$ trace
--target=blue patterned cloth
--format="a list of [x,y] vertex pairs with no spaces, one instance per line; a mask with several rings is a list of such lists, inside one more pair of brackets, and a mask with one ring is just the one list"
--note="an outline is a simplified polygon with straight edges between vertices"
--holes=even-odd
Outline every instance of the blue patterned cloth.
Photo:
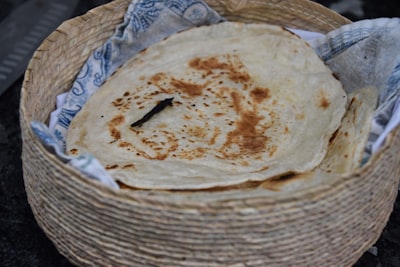
[[[129,6],[125,15],[123,23],[117,27],[113,36],[102,46],[95,50],[80,71],[71,89],[66,96],[66,100],[57,116],[55,124],[50,129],[41,122],[31,122],[32,129],[48,150],[57,155],[60,160],[78,169],[87,176],[113,188],[119,187],[94,157],[89,154],[73,157],[65,155],[65,139],[68,128],[73,118],[79,111],[90,97],[104,82],[111,75],[127,60],[145,48],[176,32],[196,26],[216,23],[225,20],[200,0],[133,0]],[[368,145],[365,151],[364,162],[379,148],[389,131],[399,125],[400,113],[399,91],[400,81],[400,58],[396,47],[400,45],[400,21],[396,19],[379,19],[362,21],[347,25],[324,36],[309,42],[317,53],[339,77],[347,92],[362,88],[368,85],[374,85],[380,92],[379,104],[375,113]]]

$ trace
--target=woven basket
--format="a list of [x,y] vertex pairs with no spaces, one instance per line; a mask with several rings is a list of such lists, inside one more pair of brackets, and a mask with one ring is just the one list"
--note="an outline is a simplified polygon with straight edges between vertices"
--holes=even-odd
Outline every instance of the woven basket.
[[[80,68],[91,52],[112,35],[117,24],[121,23],[130,0],[117,0],[64,23],[44,41],[33,57],[26,72],[21,95],[21,125],[23,144],[23,171],[28,200],[38,223],[60,252],[73,263],[80,266],[302,266],[351,266],[378,238],[387,222],[395,201],[400,173],[400,128],[396,129],[387,140],[383,149],[373,156],[364,168],[350,176],[333,178],[329,183],[297,192],[289,196],[266,196],[263,190],[234,190],[222,192],[188,194],[154,191],[113,190],[83,176],[72,168],[63,164],[45,149],[34,135],[29,125],[32,120],[46,122],[55,106],[56,95],[68,90]],[[317,4],[304,0],[237,1],[209,0],[209,4],[229,20],[265,22],[313,31],[328,32],[350,21]]]

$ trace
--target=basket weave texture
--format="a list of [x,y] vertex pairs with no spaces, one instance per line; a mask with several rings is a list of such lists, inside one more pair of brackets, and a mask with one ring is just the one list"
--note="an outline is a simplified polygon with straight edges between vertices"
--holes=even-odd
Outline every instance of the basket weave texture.
[[[35,53],[26,72],[22,90],[20,115],[23,144],[23,170],[27,196],[36,220],[61,253],[78,266],[298,266],[351,266],[378,238],[387,222],[395,201],[400,174],[400,128],[396,129],[387,140],[384,148],[372,157],[365,167],[353,175],[333,179],[328,183],[297,192],[289,196],[266,197],[263,190],[235,190],[223,192],[183,194],[179,193],[121,190],[115,191],[89,179],[58,160],[42,146],[29,127],[31,120],[46,122],[55,105],[56,95],[68,90],[80,68],[94,49],[103,44],[122,20],[130,0],[118,0],[95,9],[84,15],[65,22],[47,38]],[[230,21],[263,22],[313,31],[327,32],[351,21],[313,2],[296,0],[282,1],[208,0],[209,5]]]

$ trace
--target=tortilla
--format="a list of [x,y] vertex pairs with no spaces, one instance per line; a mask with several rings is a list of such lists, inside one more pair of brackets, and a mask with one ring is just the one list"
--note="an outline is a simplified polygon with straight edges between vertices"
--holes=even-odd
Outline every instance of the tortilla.
[[346,112],[340,127],[332,139],[325,158],[317,168],[329,173],[339,173],[346,174],[354,172],[356,169],[360,168],[362,159],[366,145],[371,126],[373,115],[377,105],[378,95],[378,90],[373,87],[367,87],[353,92],[348,96],[349,104]]
[[277,192],[284,192],[295,191],[319,184],[327,184],[328,181],[334,179],[340,175],[346,175],[352,173],[361,168],[363,155],[369,134],[374,111],[376,109],[378,97],[378,90],[373,87],[368,87],[352,92],[348,97],[349,101],[347,110],[344,116],[340,127],[331,139],[327,153],[320,165],[310,172],[298,174],[293,174],[281,177],[276,177],[272,179],[268,179],[260,184],[259,187]]
[[320,164],[327,151],[330,138],[339,126],[346,108],[347,97],[340,83],[325,64],[305,41],[280,27],[263,24],[223,23],[195,28],[174,35],[150,47],[124,64],[89,100],[71,123],[67,138],[67,153],[75,155],[89,151],[101,162],[115,179],[135,188],[191,190],[233,185],[251,181],[259,181],[289,172],[308,172]]

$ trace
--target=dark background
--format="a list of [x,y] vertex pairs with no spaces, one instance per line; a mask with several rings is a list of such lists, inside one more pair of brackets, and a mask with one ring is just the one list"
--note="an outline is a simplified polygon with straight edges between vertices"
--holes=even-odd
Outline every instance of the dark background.
[[[0,98],[0,267],[23,267],[27,266],[38,267],[73,267],[64,257],[60,255],[51,242],[37,225],[27,201],[23,182],[20,157],[21,151],[21,144],[19,124],[19,98],[22,81],[22,75]],[[400,267],[400,197],[398,197],[389,222],[376,245],[378,249],[377,256],[367,252],[355,266],[360,267]],[[383,17],[400,17],[400,1],[394,1],[380,0],[376,1],[364,0],[352,0],[332,1],[322,0],[315,1],[335,10],[354,21],[364,19]],[[103,0],[81,0],[72,16],[77,16],[83,14],[90,9],[111,1]],[[0,0],[0,22],[19,5],[26,0]]]

